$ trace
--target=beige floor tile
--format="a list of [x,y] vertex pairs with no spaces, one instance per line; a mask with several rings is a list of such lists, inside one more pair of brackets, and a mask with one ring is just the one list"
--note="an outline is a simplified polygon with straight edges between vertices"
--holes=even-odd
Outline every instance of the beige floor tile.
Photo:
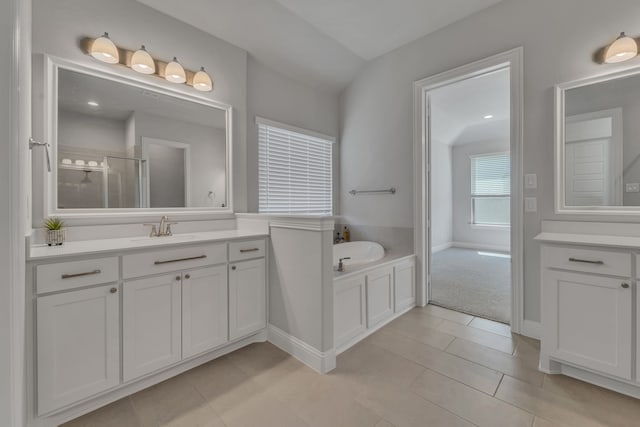
[[411,388],[414,392],[433,403],[481,427],[531,427],[534,416],[531,414],[463,384],[430,370],[426,370],[414,383]]
[[[420,314],[409,317],[401,317],[395,320],[385,327],[415,340],[439,349],[444,350],[456,337],[442,332],[434,328],[445,320],[430,316],[420,316]],[[429,317],[432,319],[427,319]]]
[[129,397],[142,426],[157,427],[221,427],[225,425],[213,409],[189,381],[183,376],[178,376],[136,393]]
[[495,370],[537,386],[541,386],[545,375],[537,369],[537,366],[532,366],[529,361],[488,347],[462,339],[458,338],[447,348],[447,352]]
[[543,387],[544,390],[566,397],[580,404],[584,409],[584,411],[593,415],[593,417],[614,426],[636,426],[640,425],[640,400],[575,379],[562,375],[546,375],[544,380]]
[[530,364],[532,366],[538,367],[539,363],[540,341],[535,339],[523,336],[524,335],[513,334],[512,338],[516,344],[516,348],[514,354],[515,355],[522,359],[527,360]]
[[429,304],[427,306],[417,309],[427,314],[466,325],[467,325],[473,320],[473,316],[458,312],[434,305]]
[[377,427],[395,427],[393,424],[388,421],[384,419],[382,419],[374,426]]
[[515,343],[513,339],[500,335],[450,321],[445,320],[437,326],[437,329],[445,333],[477,343],[509,354],[513,354],[515,347]]
[[142,426],[129,399],[125,398],[104,407],[62,425],[59,427],[138,427]]
[[511,338],[511,327],[506,324],[486,319],[475,317],[469,324],[469,326],[480,329],[507,337]]
[[547,420],[536,416],[534,419],[534,422],[532,427],[565,427],[564,425],[550,421]]
[[380,331],[372,336],[373,343],[419,364],[488,394],[493,394],[497,387],[503,374],[494,370],[444,352],[397,334],[389,333],[385,331]]
[[533,414],[550,421],[561,424],[578,427],[599,427],[606,426],[606,423],[601,423],[585,412],[581,405],[574,401],[561,395],[544,390],[505,375],[496,394],[496,397]]
[[358,396],[358,400],[365,406],[370,408],[383,418],[397,427],[467,427],[471,427],[473,424],[426,400],[406,389],[406,388],[387,387],[373,387],[366,390]]

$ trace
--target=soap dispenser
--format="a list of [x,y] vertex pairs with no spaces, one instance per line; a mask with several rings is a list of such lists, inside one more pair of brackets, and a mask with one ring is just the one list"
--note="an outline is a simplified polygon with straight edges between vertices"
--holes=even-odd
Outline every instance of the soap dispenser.
[[348,227],[346,226],[345,225],[343,232],[343,238],[345,242],[350,242],[350,231]]

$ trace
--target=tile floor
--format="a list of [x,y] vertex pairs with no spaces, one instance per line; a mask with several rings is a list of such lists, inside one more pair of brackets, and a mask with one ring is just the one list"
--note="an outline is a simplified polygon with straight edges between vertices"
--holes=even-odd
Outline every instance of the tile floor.
[[339,356],[337,370],[327,375],[319,375],[270,344],[255,344],[128,397],[64,425],[68,427],[88,426],[103,427],[171,426],[176,427],[252,427],[325,426],[329,427],[474,426],[506,427],[603,426],[640,426],[640,401],[563,376],[547,376],[536,370],[539,342],[512,334],[505,325],[432,306],[413,310]]

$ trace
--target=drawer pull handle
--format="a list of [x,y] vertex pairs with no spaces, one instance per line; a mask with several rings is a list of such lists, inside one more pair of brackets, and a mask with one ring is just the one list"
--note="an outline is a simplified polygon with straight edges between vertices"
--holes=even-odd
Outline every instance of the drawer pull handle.
[[253,252],[259,251],[259,248],[252,248],[250,249],[240,249],[240,253],[244,253]]
[[627,283],[622,283],[621,286],[622,288],[627,289],[631,286]]
[[110,293],[114,294],[117,293],[117,288],[113,287],[115,288],[111,288],[110,291]]
[[199,256],[191,257],[176,259],[161,261],[156,261],[155,260],[154,265],[160,265],[179,262],[194,260],[203,259],[207,258],[207,256],[205,255],[201,255]]
[[604,265],[604,263],[603,261],[599,261],[587,260],[575,258],[569,258],[569,262],[583,263],[599,265]]
[[237,268],[235,265],[231,267],[232,270],[236,270]]
[[68,279],[86,276],[92,275],[96,275],[101,273],[101,270],[97,269],[89,272],[78,273],[72,274],[64,274],[60,277],[63,279]]

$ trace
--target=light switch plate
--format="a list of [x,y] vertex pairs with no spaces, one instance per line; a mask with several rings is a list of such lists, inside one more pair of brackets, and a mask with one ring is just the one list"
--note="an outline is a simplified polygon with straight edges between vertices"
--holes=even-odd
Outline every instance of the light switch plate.
[[625,188],[626,193],[640,193],[640,183],[626,183]]
[[525,200],[525,212],[537,212],[537,198],[533,197],[525,197],[524,202]]
[[537,174],[526,174],[525,177],[525,188],[528,189],[536,189],[537,187]]

